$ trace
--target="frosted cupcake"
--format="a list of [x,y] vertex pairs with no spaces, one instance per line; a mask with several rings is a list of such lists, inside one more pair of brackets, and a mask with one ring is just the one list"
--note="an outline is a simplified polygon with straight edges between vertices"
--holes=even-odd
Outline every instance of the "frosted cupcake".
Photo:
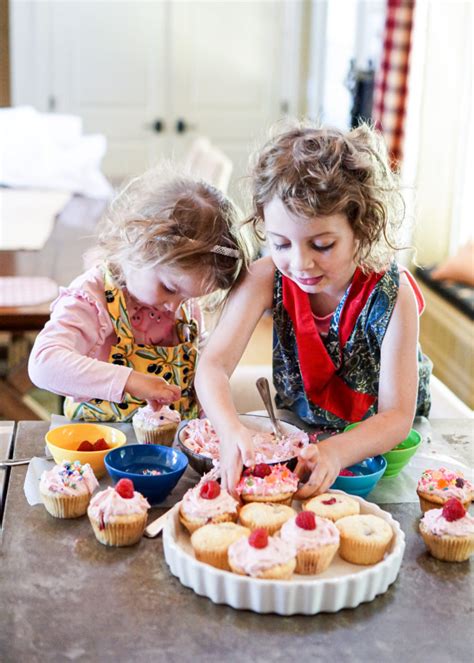
[[320,517],[328,519],[334,522],[341,518],[346,516],[359,514],[360,510],[360,503],[354,499],[345,494],[337,493],[324,493],[307,500],[303,505],[303,510],[311,511]]
[[132,422],[138,443],[149,444],[159,444],[169,446],[173,443],[177,428],[181,420],[180,414],[176,411],[167,406],[163,406],[159,410],[155,411],[149,406],[138,409],[133,417]]
[[256,529],[247,537],[241,538],[231,545],[228,550],[229,565],[232,571],[241,575],[246,575],[256,578],[281,580],[290,578],[296,566],[296,549],[294,544],[283,540],[278,536],[269,537],[265,529]]
[[339,531],[333,522],[316,516],[312,511],[302,511],[296,516],[285,522],[281,529],[280,534],[282,540],[292,543],[296,546],[297,554],[296,573],[306,575],[318,574],[326,570],[331,563],[339,547],[340,536]]
[[245,470],[236,488],[237,493],[239,494],[244,502],[269,502],[290,505],[294,494],[297,490],[298,482],[298,477],[284,465],[269,465],[262,463]]
[[242,507],[239,512],[239,520],[243,525],[251,530],[262,528],[266,531],[268,535],[272,535],[279,531],[283,524],[290,519],[297,515],[295,510],[289,506],[279,503],[255,502],[249,502]]
[[220,487],[219,483],[213,480],[207,480],[203,480],[193,488],[188,490],[183,497],[180,507],[179,514],[180,521],[183,525],[191,534],[199,528],[211,523],[233,522],[237,521],[239,503],[225,490]]
[[423,513],[431,509],[440,509],[450,498],[456,498],[462,502],[465,508],[469,506],[474,496],[474,490],[472,484],[459,472],[454,472],[443,467],[436,470],[429,469],[424,471],[418,482],[417,491]]
[[148,502],[141,493],[134,491],[133,482],[129,479],[121,479],[116,485],[98,493],[91,500],[87,512],[96,537],[102,544],[112,546],[128,546],[137,543],[141,538],[147,522],[147,512],[150,507]]
[[393,531],[391,527],[383,518],[370,514],[362,514],[349,516],[339,519],[335,522],[340,534],[340,543],[339,554],[345,560],[354,564],[365,565],[375,564],[382,560],[389,548],[393,537]]
[[422,537],[432,556],[443,561],[461,562],[467,560],[474,552],[474,519],[466,510],[460,501],[452,497],[441,509],[429,509],[421,519],[419,527]]
[[85,515],[92,494],[99,484],[90,465],[86,464],[82,465],[79,461],[72,462],[65,461],[60,465],[55,465],[51,470],[43,472],[41,476],[39,490],[42,501],[47,511],[53,516],[59,518],[76,518]]
[[243,537],[247,537],[250,533],[250,530],[232,522],[224,522],[220,523],[205,525],[194,532],[191,537],[191,542],[195,555],[198,560],[224,570],[230,570],[228,559],[228,550],[231,544]]

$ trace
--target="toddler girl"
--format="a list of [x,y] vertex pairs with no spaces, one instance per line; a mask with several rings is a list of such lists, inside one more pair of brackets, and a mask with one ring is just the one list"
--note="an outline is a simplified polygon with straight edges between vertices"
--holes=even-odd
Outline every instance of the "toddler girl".
[[202,356],[196,380],[199,397],[220,438],[223,485],[233,490],[243,464],[253,464],[252,433],[240,423],[230,396],[229,379],[263,311],[273,309],[273,374],[277,407],[292,411],[306,424],[342,430],[349,422],[364,421],[358,427],[311,446],[302,452],[297,472],[308,480],[297,496],[301,498],[327,490],[342,469],[367,457],[387,451],[406,437],[416,414],[428,415],[430,366],[418,349],[418,318],[424,304],[412,276],[394,262],[394,230],[401,220],[396,181],[389,167],[383,143],[371,129],[364,125],[349,132],[298,125],[280,132],[266,144],[256,159],[253,176],[254,229],[262,220],[271,253],[253,264],[245,278],[233,291],[222,318]]
[[231,202],[213,186],[184,177],[168,175],[159,167],[132,181],[112,203],[100,225],[96,264],[61,291],[51,310],[51,318],[36,340],[28,363],[31,380],[40,387],[65,396],[65,413],[69,418],[90,421],[130,421],[136,409],[148,402],[154,409],[165,404],[177,409],[184,418],[195,417],[198,411],[193,384],[199,339],[203,336],[202,318],[196,298],[230,288],[248,262],[249,251],[237,226],[237,213]]

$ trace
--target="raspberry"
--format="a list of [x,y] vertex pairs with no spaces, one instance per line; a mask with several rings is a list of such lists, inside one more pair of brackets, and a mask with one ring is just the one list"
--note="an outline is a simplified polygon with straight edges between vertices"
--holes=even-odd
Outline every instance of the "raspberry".
[[456,498],[452,498],[446,502],[442,510],[442,514],[445,519],[450,522],[455,521],[465,516],[466,510],[461,502]]
[[218,497],[221,491],[220,486],[218,482],[214,480],[210,480],[205,483],[201,486],[200,492],[200,496],[205,499],[214,499]]
[[89,441],[85,440],[83,441],[82,441],[77,449],[77,451],[85,452],[94,451],[94,446]]
[[339,472],[339,476],[355,476],[357,475],[353,472],[347,469],[343,469]]
[[248,539],[249,545],[255,548],[260,549],[265,548],[268,544],[268,535],[265,529],[261,528],[256,528],[258,529],[253,530]]
[[326,505],[332,505],[336,503],[337,502],[336,498],[331,498],[327,500],[322,500],[322,503]]
[[93,445],[93,450],[96,451],[102,450],[106,450],[110,449],[110,447],[107,443],[104,438],[100,438],[100,439],[96,441]]
[[463,488],[465,484],[465,480],[463,478],[459,477],[458,477],[455,482],[456,487],[461,488]]
[[129,499],[133,498],[134,494],[134,487],[133,482],[129,479],[123,478],[116,484],[115,489],[121,497],[125,499]]
[[266,476],[270,475],[272,471],[270,466],[268,464],[262,463],[260,463],[254,466],[252,473],[254,477],[263,478]]
[[305,530],[316,530],[316,523],[315,514],[311,511],[301,511],[297,516],[295,521],[297,526]]

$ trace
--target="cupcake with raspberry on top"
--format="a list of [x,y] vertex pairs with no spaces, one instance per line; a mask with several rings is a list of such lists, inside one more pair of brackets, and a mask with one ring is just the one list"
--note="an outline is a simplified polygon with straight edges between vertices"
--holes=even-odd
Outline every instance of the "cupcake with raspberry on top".
[[280,535],[283,540],[292,543],[296,546],[297,556],[296,573],[306,575],[318,574],[326,570],[331,563],[339,547],[340,536],[339,531],[332,521],[317,516],[311,511],[303,511],[283,524]]
[[417,491],[423,513],[431,509],[437,509],[442,508],[445,503],[452,498],[455,498],[462,502],[464,507],[468,508],[474,496],[474,489],[472,483],[465,478],[461,472],[453,471],[442,467],[436,470],[430,469],[424,471],[418,482]]
[[256,529],[247,537],[243,537],[231,544],[228,550],[228,559],[231,570],[237,574],[250,576],[255,578],[284,580],[291,578],[296,566],[296,549],[293,543],[285,541],[278,536],[268,536],[265,529]]
[[279,464],[271,466],[263,463],[259,463],[252,468],[247,468],[244,472],[236,488],[237,493],[239,494],[244,502],[267,502],[290,505],[298,486],[298,477],[284,465]]
[[191,534],[199,528],[211,523],[233,522],[237,521],[239,503],[225,490],[221,488],[218,482],[214,480],[210,480],[203,477],[199,484],[185,493],[180,506],[179,515],[180,521],[183,525]]
[[459,499],[451,497],[441,509],[429,509],[424,515],[420,522],[419,527],[421,535],[432,556],[443,561],[461,562],[467,560],[474,552],[474,518],[468,513]]

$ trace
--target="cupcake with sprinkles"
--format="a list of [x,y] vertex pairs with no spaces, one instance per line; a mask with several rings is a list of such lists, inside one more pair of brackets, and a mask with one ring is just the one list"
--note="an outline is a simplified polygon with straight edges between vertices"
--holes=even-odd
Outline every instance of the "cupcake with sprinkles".
[[239,503],[225,490],[221,488],[220,484],[216,481],[203,477],[197,486],[188,490],[183,497],[180,507],[179,514],[179,519],[182,524],[191,534],[205,525],[227,522],[233,522],[237,521]]
[[90,465],[86,464],[82,465],[79,461],[65,461],[60,465],[56,465],[50,470],[43,472],[40,478],[39,492],[43,503],[48,513],[57,518],[77,518],[86,514],[92,494],[99,484]]
[[270,466],[264,463],[260,463],[251,468],[247,468],[244,472],[236,488],[236,491],[244,502],[267,502],[290,505],[298,485],[298,477],[285,466],[279,464]]
[[417,489],[421,509],[424,513],[431,509],[440,509],[450,498],[456,498],[463,504],[464,508],[468,508],[474,496],[474,491],[472,483],[465,478],[461,472],[453,471],[443,467],[437,469],[428,469],[424,471],[418,482]]
[[138,442],[142,444],[158,444],[166,446],[171,446],[175,436],[177,428],[181,420],[180,414],[171,407],[164,406],[155,412],[150,406],[146,406],[138,409],[132,420],[135,433]]

